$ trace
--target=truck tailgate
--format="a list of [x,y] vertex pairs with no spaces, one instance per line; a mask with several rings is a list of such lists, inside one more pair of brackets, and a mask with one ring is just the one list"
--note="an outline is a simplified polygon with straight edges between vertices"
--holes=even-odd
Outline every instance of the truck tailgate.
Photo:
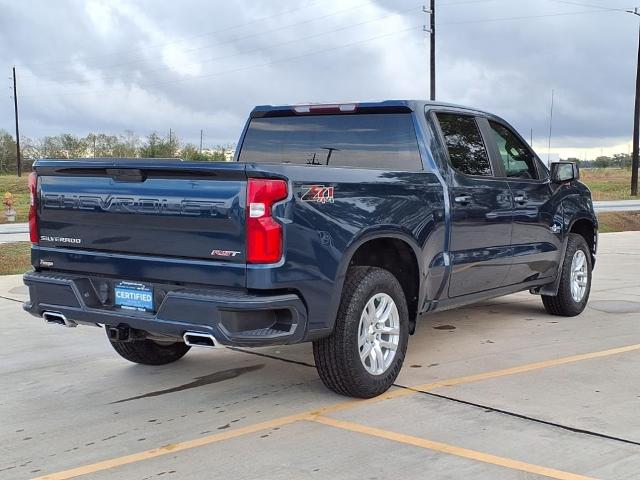
[[166,160],[150,162],[126,160],[95,161],[87,160],[70,162],[60,161],[41,162],[37,167],[39,195],[39,224],[40,246],[132,254],[220,261],[238,264],[245,264],[245,213],[246,179],[244,163],[197,163]]

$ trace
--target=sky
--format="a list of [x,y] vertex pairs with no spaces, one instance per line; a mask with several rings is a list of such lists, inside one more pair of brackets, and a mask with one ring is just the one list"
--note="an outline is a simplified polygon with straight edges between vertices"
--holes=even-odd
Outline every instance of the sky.
[[[143,137],[154,131],[167,136],[170,128],[182,140],[198,144],[202,129],[205,147],[236,142],[253,105],[428,98],[428,42],[421,26],[428,20],[420,1],[398,0],[178,0],[57,0],[0,0],[0,86],[6,83],[5,95],[0,95],[0,129],[15,132],[10,67],[17,67],[21,135],[33,138],[69,132],[82,136],[92,132],[116,134],[132,131]],[[591,159],[601,154],[628,153],[630,146],[640,17],[624,12],[634,6],[631,0],[436,0],[437,99],[484,109],[507,119],[527,140],[533,132],[533,146],[542,158],[550,151],[561,156]],[[548,149],[552,89],[554,98],[551,145]]]

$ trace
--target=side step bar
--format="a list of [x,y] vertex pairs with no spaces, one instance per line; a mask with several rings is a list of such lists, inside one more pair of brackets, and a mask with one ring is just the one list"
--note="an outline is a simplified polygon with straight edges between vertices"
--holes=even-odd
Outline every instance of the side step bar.
[[63,326],[72,328],[73,327],[77,327],[77,323],[75,321],[69,320],[62,314],[58,312],[45,311],[42,315],[43,318],[47,324],[55,324]]
[[209,334],[197,332],[186,332],[183,336],[184,343],[191,347],[197,347],[216,348],[221,347],[221,344],[216,340],[214,336]]

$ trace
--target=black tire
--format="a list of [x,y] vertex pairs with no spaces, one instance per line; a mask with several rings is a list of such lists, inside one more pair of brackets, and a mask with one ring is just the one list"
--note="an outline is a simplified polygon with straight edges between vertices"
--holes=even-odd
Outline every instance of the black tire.
[[[592,274],[592,262],[590,249],[585,240],[581,235],[570,233],[565,254],[557,296],[550,296],[542,295],[542,301],[546,311],[550,314],[554,315],[572,317],[580,314],[585,308],[589,298]],[[581,300],[576,302],[571,293],[571,270],[573,257],[579,249],[585,254],[587,271],[587,282],[586,289]]]
[[[408,340],[408,309],[403,290],[394,275],[384,269],[372,267],[352,267],[348,271],[334,328],[331,335],[313,343],[314,358],[320,378],[327,387],[337,393],[348,396],[363,398],[370,398],[381,394],[388,390],[397,377],[404,361]],[[399,340],[395,356],[386,371],[379,375],[374,375],[368,372],[360,359],[358,340],[358,330],[361,315],[368,301],[377,293],[385,293],[392,298],[397,307],[399,319]]]
[[146,365],[165,365],[177,361],[182,357],[192,348],[181,342],[166,344],[161,344],[148,339],[123,342],[109,339],[114,350],[122,357],[134,363]]

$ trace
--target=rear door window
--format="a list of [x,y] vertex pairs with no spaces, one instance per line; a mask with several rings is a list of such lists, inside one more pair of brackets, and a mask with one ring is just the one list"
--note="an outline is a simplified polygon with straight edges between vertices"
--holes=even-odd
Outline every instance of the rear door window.
[[239,161],[250,163],[281,163],[312,166],[347,167],[413,171],[422,169],[415,131],[411,115],[406,113],[393,114],[350,114],[273,117],[255,118],[251,120],[240,151]]
[[468,115],[453,113],[445,113],[441,112],[436,114],[445,142],[453,168],[466,175],[481,176],[491,176],[492,172],[490,160],[479,128],[475,117]]

